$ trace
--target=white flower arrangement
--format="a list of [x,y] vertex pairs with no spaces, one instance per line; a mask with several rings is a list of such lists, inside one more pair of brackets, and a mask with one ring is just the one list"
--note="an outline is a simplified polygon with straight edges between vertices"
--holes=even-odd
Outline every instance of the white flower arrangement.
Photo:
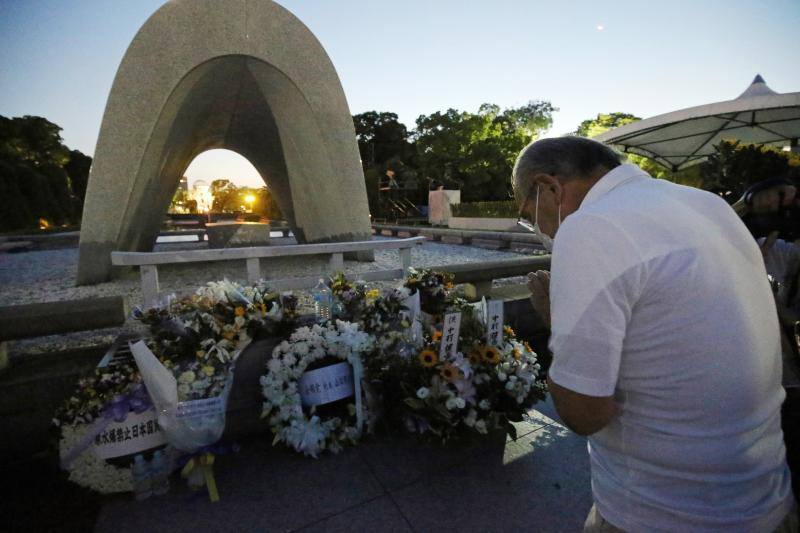
[[[362,356],[374,347],[375,338],[360,330],[357,324],[337,320],[323,326],[301,327],[292,334],[288,341],[284,341],[275,348],[267,367],[267,372],[260,380],[264,400],[262,418],[266,418],[275,436],[272,444],[283,442],[301,453],[316,458],[321,451],[329,450],[335,453],[348,444],[354,444],[362,437],[356,412],[357,404],[361,404],[362,420],[368,419],[366,402],[354,397],[355,402],[347,405],[347,416],[326,418],[317,415],[313,406],[307,415],[302,409],[302,400],[298,384],[309,365],[326,357],[331,357],[347,362],[352,365],[356,382],[361,378]],[[356,387],[357,395],[360,387]]]
[[[68,469],[70,481],[103,494],[110,494],[132,491],[131,467],[118,467],[97,456],[91,451],[86,451],[75,458]],[[61,438],[58,446],[62,452],[71,450],[83,440],[88,431],[92,430],[92,424],[79,423],[75,425],[65,424],[61,426]]]
[[440,359],[441,332],[435,328],[416,357],[404,358],[390,351],[374,361],[367,361],[371,379],[379,383],[385,407],[389,412],[390,423],[401,424],[411,433],[436,437],[442,441],[470,433],[486,434],[496,430],[506,430],[514,437],[515,431],[512,422],[524,419],[525,413],[538,399],[544,398],[546,388],[536,354],[527,343],[518,341],[511,327],[504,328],[504,341],[497,347],[484,344],[485,328],[477,324],[472,316],[467,315],[461,319],[470,329],[459,337],[466,352],[457,352]]

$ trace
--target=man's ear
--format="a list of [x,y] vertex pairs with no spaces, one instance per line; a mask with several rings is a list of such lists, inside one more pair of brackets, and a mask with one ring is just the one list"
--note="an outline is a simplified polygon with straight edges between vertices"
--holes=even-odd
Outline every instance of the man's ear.
[[559,180],[555,176],[543,173],[539,173],[534,178],[539,185],[542,192],[546,189],[547,193],[554,194],[558,203],[560,203],[563,195],[563,188]]

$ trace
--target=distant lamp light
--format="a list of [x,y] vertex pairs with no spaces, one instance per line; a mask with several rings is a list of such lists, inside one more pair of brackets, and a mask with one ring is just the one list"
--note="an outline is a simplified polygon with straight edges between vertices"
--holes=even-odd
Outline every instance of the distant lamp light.
[[249,194],[245,196],[245,201],[247,205],[249,210],[252,211],[252,206],[256,199],[254,195],[250,194]]

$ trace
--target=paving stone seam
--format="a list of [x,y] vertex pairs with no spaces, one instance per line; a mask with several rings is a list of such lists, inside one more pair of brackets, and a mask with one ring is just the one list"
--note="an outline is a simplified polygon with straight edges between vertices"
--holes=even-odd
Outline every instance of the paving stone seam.
[[286,533],[298,533],[312,526],[323,523],[328,520],[378,500],[386,495],[385,492],[347,507],[339,511],[335,512],[313,521],[293,529],[286,530]]
[[381,481],[379,476],[375,472],[368,459],[360,453],[358,454],[385,494],[390,500],[412,533],[416,531],[408,517],[407,517],[398,503],[392,494],[384,485]]

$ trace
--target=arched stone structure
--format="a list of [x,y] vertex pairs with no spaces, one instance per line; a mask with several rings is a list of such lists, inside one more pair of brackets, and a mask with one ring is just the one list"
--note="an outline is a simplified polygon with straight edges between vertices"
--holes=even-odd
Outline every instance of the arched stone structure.
[[283,7],[267,0],[171,0],[150,17],[132,41],[118,70],[107,103],[89,179],[81,230],[78,284],[106,281],[111,275],[110,251],[151,251],[161,223],[181,175],[196,155],[211,148],[228,148],[248,158],[267,183],[300,242],[325,242],[370,239],[368,203],[351,116],[338,76],[326,53],[309,29]]

